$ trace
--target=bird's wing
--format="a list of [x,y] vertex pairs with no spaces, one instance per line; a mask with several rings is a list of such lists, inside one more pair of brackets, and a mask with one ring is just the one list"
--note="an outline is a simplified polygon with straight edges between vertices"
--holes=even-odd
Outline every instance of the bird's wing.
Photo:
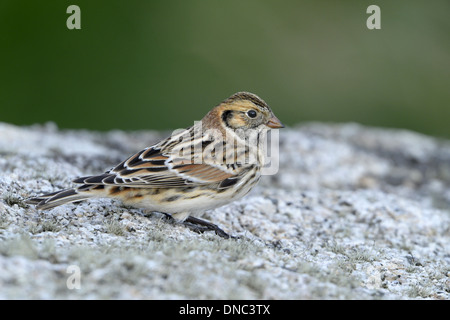
[[[75,183],[92,184],[117,185],[133,187],[149,188],[160,187],[164,188],[175,187],[180,187],[188,185],[201,185],[213,183],[220,183],[219,187],[225,188],[234,184],[234,179],[241,174],[242,168],[236,165],[230,165],[211,163],[197,163],[189,151],[188,157],[180,155],[180,152],[173,153],[174,148],[180,151],[180,143],[177,137],[170,137],[156,145],[147,148],[133,155],[115,167],[103,174],[95,176],[82,177],[74,180]],[[200,144],[205,145],[201,140]]]

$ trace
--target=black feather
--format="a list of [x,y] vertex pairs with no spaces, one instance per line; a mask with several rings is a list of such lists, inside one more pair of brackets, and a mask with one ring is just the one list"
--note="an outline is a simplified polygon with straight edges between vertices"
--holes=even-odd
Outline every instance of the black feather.
[[219,184],[219,189],[223,189],[228,188],[231,186],[235,185],[238,181],[238,179],[236,178],[228,178],[224,180]]
[[84,180],[84,183],[87,184],[103,184],[105,179],[110,178],[114,179],[115,175],[111,174],[102,174],[102,175],[86,177]]

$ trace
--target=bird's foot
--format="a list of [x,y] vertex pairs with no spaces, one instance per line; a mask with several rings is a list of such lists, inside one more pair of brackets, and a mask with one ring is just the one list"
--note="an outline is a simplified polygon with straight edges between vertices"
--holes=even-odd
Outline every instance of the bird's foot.
[[206,231],[213,231],[219,236],[226,239],[232,238],[233,239],[238,239],[238,237],[232,236],[231,236],[224,231],[218,226],[214,224],[204,220],[194,217],[190,216],[184,221],[184,225],[191,229],[193,231],[198,233],[202,233]]

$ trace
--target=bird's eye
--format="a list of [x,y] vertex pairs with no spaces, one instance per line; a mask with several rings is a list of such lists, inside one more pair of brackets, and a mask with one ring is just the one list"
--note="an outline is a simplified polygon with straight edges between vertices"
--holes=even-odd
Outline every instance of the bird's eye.
[[250,110],[247,112],[247,116],[251,118],[255,118],[257,115],[256,111],[254,110]]

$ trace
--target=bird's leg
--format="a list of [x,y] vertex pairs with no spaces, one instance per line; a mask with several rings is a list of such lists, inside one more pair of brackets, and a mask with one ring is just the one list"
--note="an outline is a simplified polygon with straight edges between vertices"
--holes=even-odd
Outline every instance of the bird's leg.
[[176,222],[176,219],[170,214],[164,212],[160,212],[165,216],[163,218],[169,222],[172,223]]
[[[216,234],[221,237],[226,239],[230,238],[230,235],[229,235],[219,227],[216,225],[207,221],[191,216],[189,216],[184,222],[186,226],[188,226],[192,230],[196,232],[202,233],[206,231],[215,231]],[[231,238],[236,238],[232,236],[231,236]]]
[[181,223],[192,231],[196,232],[197,233],[202,233],[206,231],[211,231],[212,229],[206,226],[202,226],[195,224],[194,224],[190,222],[185,221]]
[[[188,216],[182,223],[183,225],[187,227],[193,231],[198,233],[202,233],[206,231],[214,231],[219,236],[226,239],[232,238],[236,239],[238,237],[231,236],[229,235],[219,227],[216,225],[207,221],[192,216]],[[169,223],[173,223],[179,221],[179,220],[175,218],[170,214],[162,212]]]

